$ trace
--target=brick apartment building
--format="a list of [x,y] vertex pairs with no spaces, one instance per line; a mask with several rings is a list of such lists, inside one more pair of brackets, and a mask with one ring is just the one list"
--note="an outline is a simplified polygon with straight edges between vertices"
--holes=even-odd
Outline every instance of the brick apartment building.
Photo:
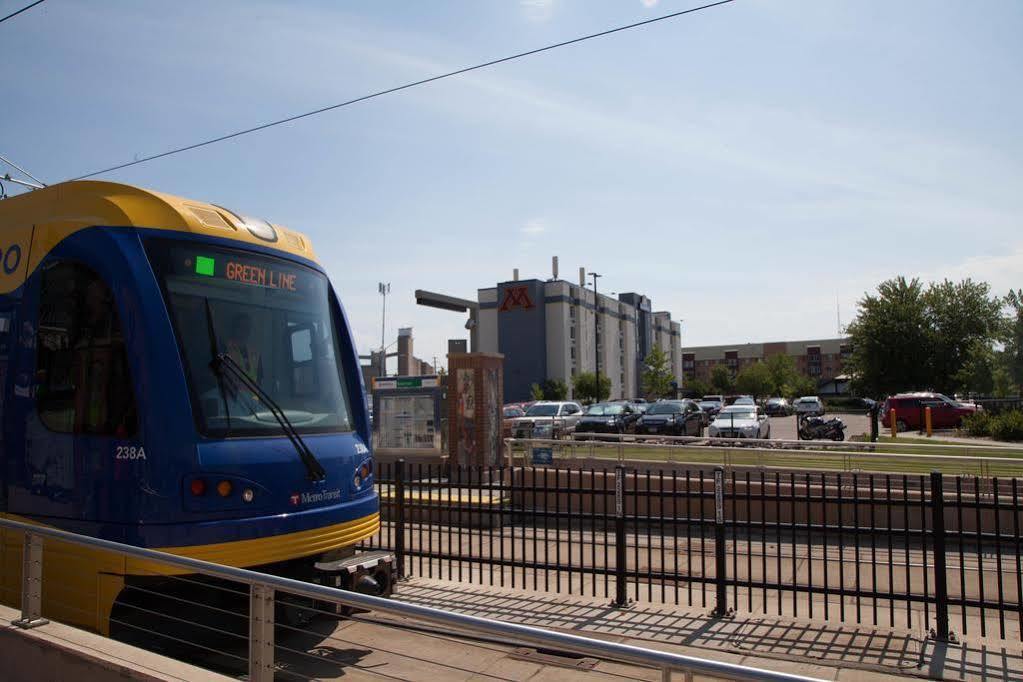
[[738,344],[684,348],[682,352],[682,367],[685,380],[697,378],[708,382],[714,366],[723,365],[729,368],[734,376],[747,366],[779,354],[786,354],[793,358],[797,371],[823,384],[830,382],[845,375],[844,368],[852,350],[848,337],[828,339]]

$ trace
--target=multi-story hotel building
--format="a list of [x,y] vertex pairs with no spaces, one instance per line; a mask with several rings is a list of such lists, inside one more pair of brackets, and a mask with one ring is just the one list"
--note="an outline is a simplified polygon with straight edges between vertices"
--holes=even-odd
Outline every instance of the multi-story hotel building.
[[653,312],[649,298],[638,293],[621,293],[615,297],[599,294],[595,297],[592,288],[585,287],[585,274],[582,268],[578,284],[558,279],[556,263],[553,278],[545,281],[537,279],[519,279],[517,269],[512,280],[478,290],[479,313],[478,332],[479,351],[504,353],[504,386],[506,402],[529,399],[531,385],[549,379],[562,379],[571,389],[573,377],[579,372],[594,372],[598,355],[600,374],[611,379],[611,398],[628,398],[642,395],[642,363],[655,345],[668,355],[676,382],[682,383],[681,329],[668,312]]

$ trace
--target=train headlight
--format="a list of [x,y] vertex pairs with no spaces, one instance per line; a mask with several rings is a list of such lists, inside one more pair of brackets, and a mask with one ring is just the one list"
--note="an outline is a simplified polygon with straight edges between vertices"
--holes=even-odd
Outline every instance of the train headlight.
[[206,489],[206,485],[204,480],[200,478],[196,478],[191,481],[190,486],[190,490],[193,495],[198,497],[204,495]]
[[241,497],[244,502],[249,503],[254,499],[254,491],[250,488],[246,488],[242,493]]
[[353,478],[353,485],[356,490],[369,483],[372,475],[373,463],[371,459],[367,459],[360,464],[355,470]]
[[217,488],[218,494],[222,497],[227,497],[231,494],[233,487],[230,481],[223,480],[218,483]]

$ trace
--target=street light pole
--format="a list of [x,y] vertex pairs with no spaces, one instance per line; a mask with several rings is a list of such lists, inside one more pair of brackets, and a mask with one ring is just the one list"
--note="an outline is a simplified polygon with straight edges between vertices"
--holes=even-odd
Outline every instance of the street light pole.
[[381,343],[381,352],[386,348],[385,331],[386,307],[386,297],[389,293],[391,287],[390,283],[381,283],[378,284],[378,291],[382,296],[383,301],[382,312]]
[[599,317],[600,309],[597,288],[597,279],[603,275],[591,271],[590,275],[593,279],[595,322],[594,349],[595,347],[595,376],[596,380],[595,391],[595,401],[600,403],[600,369],[599,346]]

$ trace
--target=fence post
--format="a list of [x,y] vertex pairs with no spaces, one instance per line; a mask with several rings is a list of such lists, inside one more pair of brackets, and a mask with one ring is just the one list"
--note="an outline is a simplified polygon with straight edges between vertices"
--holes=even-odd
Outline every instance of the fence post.
[[714,526],[715,530],[715,564],[716,604],[712,613],[713,617],[723,617],[728,614],[727,597],[727,568],[725,542],[724,501],[724,468],[716,467],[714,473],[714,492],[715,514]]
[[401,579],[405,577],[405,523],[406,519],[405,482],[405,459],[398,459],[395,463],[395,493],[396,497],[395,516],[395,540],[394,547],[397,578]]
[[275,604],[274,589],[266,585],[254,583],[250,585],[249,642],[249,673],[248,678],[250,682],[273,682],[275,674],[274,657],[275,646],[274,639],[275,620],[274,615]]
[[870,410],[871,442],[877,443],[879,437],[879,423],[878,423],[880,408],[878,404],[874,404]]
[[[949,624],[945,543],[944,496],[942,474],[938,471],[933,471],[930,478],[933,544],[934,588],[936,612],[936,627],[931,633],[937,641],[949,642]],[[983,581],[984,576],[978,578]]]
[[43,538],[31,532],[24,532],[21,590],[21,618],[14,620],[12,624],[23,629],[27,629],[47,624],[48,620],[41,617]]
[[624,481],[625,477],[625,471],[623,466],[619,464],[615,470],[615,541],[616,559],[615,572],[616,586],[615,599],[612,605],[616,607],[628,607],[627,586],[627,551],[625,525]]

